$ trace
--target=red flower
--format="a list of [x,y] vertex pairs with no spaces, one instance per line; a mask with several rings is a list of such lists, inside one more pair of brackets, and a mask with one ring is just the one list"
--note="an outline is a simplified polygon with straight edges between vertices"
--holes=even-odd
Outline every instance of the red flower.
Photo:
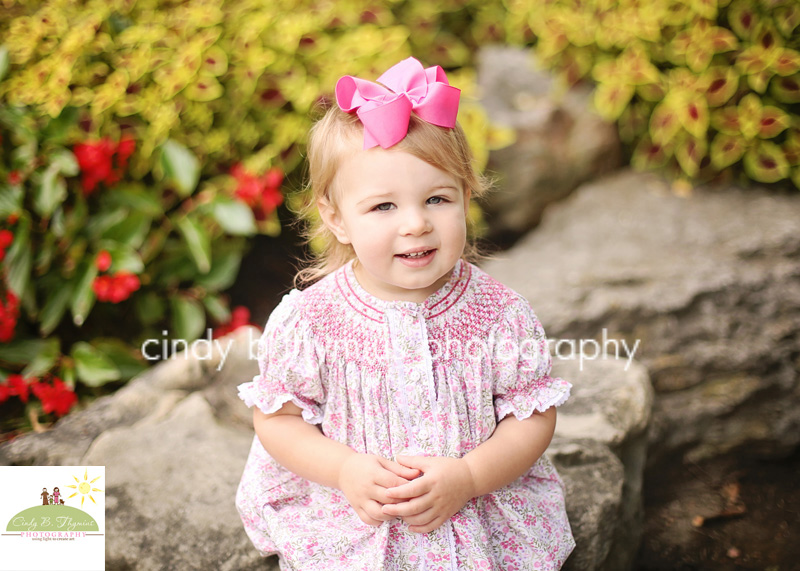
[[283,201],[283,197],[280,191],[280,186],[283,180],[284,175],[280,168],[274,167],[270,169],[262,176],[258,177],[246,171],[240,164],[235,164],[230,173],[237,179],[236,197],[250,206],[258,220],[265,220]]
[[105,138],[97,142],[93,143],[82,143],[75,145],[73,150],[82,173],[82,187],[85,195],[91,194],[95,189],[98,183],[104,181],[109,181],[112,177],[112,159],[114,152],[114,145],[109,139]]
[[140,280],[137,276],[129,272],[119,272],[113,275],[104,275],[96,277],[92,286],[98,301],[104,302],[119,303],[129,298],[132,293],[140,288]]
[[13,186],[19,185],[22,181],[22,177],[21,173],[17,170],[12,170],[8,176],[8,183]]
[[27,403],[29,394],[29,389],[27,381],[20,375],[16,374],[13,374],[8,377],[6,384],[0,385],[0,403],[4,402],[12,396],[18,396],[23,402]]
[[3,261],[6,252],[4,251],[12,244],[14,236],[12,232],[6,229],[2,229],[4,230],[0,230],[0,261]]
[[110,254],[107,250],[103,250],[98,253],[95,262],[96,268],[101,272],[107,271],[110,267],[112,262],[112,258]]
[[14,332],[19,314],[19,299],[11,290],[7,290],[5,302],[0,298],[0,342],[8,342],[12,340],[14,336]]
[[125,138],[115,145],[109,138],[104,138],[99,141],[91,143],[81,143],[74,146],[73,150],[81,170],[82,176],[82,186],[85,196],[91,194],[95,189],[98,183],[102,182],[108,186],[112,185],[119,181],[130,157],[135,149],[135,141],[129,138]]
[[230,321],[221,325],[213,330],[212,338],[216,339],[232,332],[243,326],[258,326],[250,322],[250,313],[249,309],[243,306],[238,306],[232,309]]
[[56,416],[64,416],[77,403],[77,397],[73,391],[59,378],[54,378],[52,385],[42,382],[36,382],[31,385],[31,389],[33,393],[42,403],[42,408],[45,413],[55,412]]

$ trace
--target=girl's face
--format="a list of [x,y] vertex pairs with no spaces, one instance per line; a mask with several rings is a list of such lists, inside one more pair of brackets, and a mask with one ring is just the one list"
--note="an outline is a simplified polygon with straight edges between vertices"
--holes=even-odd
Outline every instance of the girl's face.
[[352,244],[358,259],[355,269],[356,276],[363,288],[380,299],[421,302],[447,282],[451,271],[463,252],[466,242],[466,220],[469,196],[451,175],[406,152],[375,148],[356,152],[344,159],[338,170],[334,181],[337,197],[336,206],[326,201],[319,201],[321,218],[342,244]]

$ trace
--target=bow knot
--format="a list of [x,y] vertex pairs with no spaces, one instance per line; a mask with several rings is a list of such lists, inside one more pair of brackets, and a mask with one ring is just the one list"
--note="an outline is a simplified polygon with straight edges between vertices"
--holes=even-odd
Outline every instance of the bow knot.
[[449,85],[445,74],[441,67],[435,66],[425,69],[419,61],[411,56],[392,67],[377,79],[380,84],[350,76],[340,78],[335,88],[337,102],[340,108],[349,114],[355,111],[364,127],[364,150],[379,145],[385,149],[395,145],[406,136],[412,110],[424,121],[442,127],[455,128],[460,94],[460,90]]

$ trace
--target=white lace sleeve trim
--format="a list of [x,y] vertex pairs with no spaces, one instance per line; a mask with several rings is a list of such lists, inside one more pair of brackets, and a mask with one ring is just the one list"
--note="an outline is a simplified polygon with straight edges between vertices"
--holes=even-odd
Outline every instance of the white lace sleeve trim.
[[238,395],[248,407],[256,406],[265,414],[270,414],[276,412],[287,402],[291,402],[302,409],[302,416],[305,421],[311,424],[320,424],[323,419],[322,412],[319,406],[315,405],[310,405],[304,402],[294,395],[288,393],[266,396],[258,392],[254,381],[241,384],[238,387]]
[[522,395],[509,399],[499,396],[495,399],[496,412],[498,421],[513,413],[518,420],[523,420],[531,416],[535,411],[544,412],[553,406],[557,407],[563,404],[568,400],[572,386],[569,382],[559,378],[554,378],[552,385],[543,390],[539,390],[537,395],[533,399],[529,399]]

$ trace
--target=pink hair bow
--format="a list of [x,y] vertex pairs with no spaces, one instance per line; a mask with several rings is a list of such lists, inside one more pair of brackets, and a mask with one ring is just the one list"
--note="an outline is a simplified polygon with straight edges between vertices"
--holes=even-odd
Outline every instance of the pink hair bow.
[[364,150],[379,145],[385,149],[395,145],[406,136],[412,110],[424,121],[438,126],[450,128],[455,127],[460,95],[460,90],[449,85],[442,67],[436,66],[424,69],[421,63],[413,57],[409,57],[390,68],[377,80],[380,84],[350,76],[340,77],[335,90],[337,102],[342,110],[348,113],[356,112],[364,127]]

